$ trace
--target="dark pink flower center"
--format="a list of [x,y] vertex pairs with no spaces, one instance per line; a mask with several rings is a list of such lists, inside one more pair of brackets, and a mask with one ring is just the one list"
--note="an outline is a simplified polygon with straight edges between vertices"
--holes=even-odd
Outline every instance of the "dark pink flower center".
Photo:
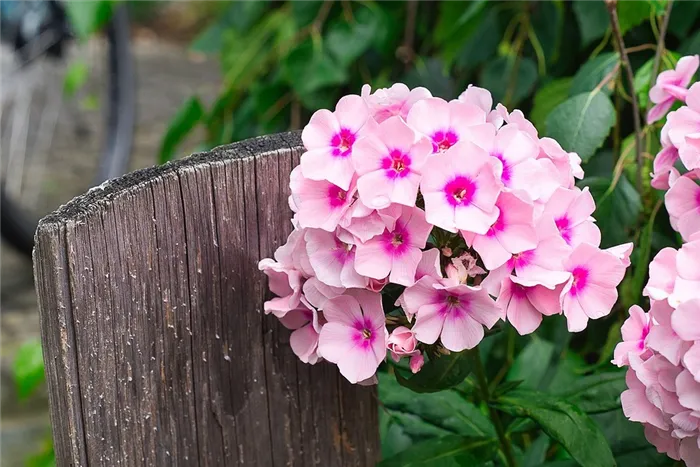
[[389,155],[382,159],[382,167],[385,171],[386,176],[391,179],[406,177],[410,172],[411,159],[409,155],[402,152],[399,150],[395,149],[390,151]]
[[508,264],[511,269],[525,267],[531,263],[535,253],[534,254],[535,250],[530,250],[520,253],[514,254]]
[[385,230],[383,237],[384,248],[387,253],[393,256],[399,256],[405,253],[409,249],[410,233],[404,228],[406,227],[398,224],[392,232]]
[[490,154],[497,159],[502,163],[502,169],[501,180],[506,186],[510,182],[512,174],[512,169],[507,163],[507,162],[502,154],[498,152],[495,152]]
[[333,156],[342,157],[346,157],[350,155],[352,147],[356,139],[356,135],[350,129],[342,128],[339,133],[337,133],[332,137],[331,144],[333,148],[332,152]]
[[647,337],[650,331],[650,326],[651,325],[647,324],[643,327],[641,339],[639,341],[637,345],[639,350],[643,350],[645,346],[645,340]]
[[467,311],[468,299],[463,296],[459,296],[448,293],[446,293],[442,300],[443,301],[443,305],[438,313],[443,316],[450,316],[454,318],[458,318],[464,315]]
[[526,297],[526,290],[524,286],[517,284],[513,283],[512,288],[512,296],[517,299],[520,300]]
[[570,222],[567,216],[563,216],[555,220],[555,224],[561,235],[564,240],[569,244],[571,243],[571,239]]
[[448,149],[457,143],[459,139],[457,134],[451,130],[445,131],[437,131],[432,135],[433,147],[434,152],[444,151]]
[[695,198],[696,206],[697,211],[700,212],[700,190],[699,188],[696,192]]
[[347,200],[347,191],[346,191],[335,185],[331,184],[328,188],[328,202],[332,208],[336,208],[345,204]]
[[337,261],[341,264],[345,264],[348,260],[354,257],[354,245],[348,244],[342,242],[336,238],[335,241],[335,246],[333,249],[333,255]]
[[366,349],[370,347],[376,338],[376,336],[372,329],[372,324],[370,320],[366,318],[362,320],[358,320],[354,322],[354,330],[352,338],[355,345],[360,347]]
[[571,271],[573,279],[570,293],[575,296],[585,289],[588,281],[589,270],[582,266],[578,266]]
[[473,198],[477,188],[476,184],[470,178],[463,176],[458,176],[446,184],[443,190],[445,194],[448,203],[453,206],[466,205],[470,204]]
[[486,235],[490,237],[495,236],[496,234],[505,230],[506,224],[504,217],[504,212],[502,209],[499,216],[496,221],[489,230]]

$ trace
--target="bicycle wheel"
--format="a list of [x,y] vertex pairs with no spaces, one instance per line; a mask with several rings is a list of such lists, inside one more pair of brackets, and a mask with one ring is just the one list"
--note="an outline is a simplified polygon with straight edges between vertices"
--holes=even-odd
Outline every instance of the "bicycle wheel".
[[[96,95],[91,88],[106,87],[101,107],[105,114],[103,127],[95,129],[101,134],[102,145],[94,148],[95,156],[89,160],[77,160],[65,151],[71,150],[51,142],[57,129],[65,135],[75,124],[75,138],[85,138],[85,132],[92,132],[82,126],[93,124],[92,110],[81,116],[78,108],[74,122],[65,122],[60,112],[66,88],[66,81],[51,79],[55,75],[48,74],[50,82],[41,83],[41,103],[52,104],[37,111],[32,102],[33,95],[20,87],[11,97],[10,112],[3,112],[2,133],[3,156],[0,210],[2,236],[8,243],[27,255],[31,255],[38,219],[91,186],[122,174],[128,169],[135,119],[134,69],[130,47],[129,21],[126,7],[116,8],[103,40],[97,48],[106,59],[101,78],[87,84],[85,102]],[[47,60],[59,61],[65,71],[70,58],[63,53],[58,57],[46,57]],[[47,76],[46,70],[36,71],[39,64],[27,65],[27,73],[42,73]],[[32,88],[34,76],[23,77],[25,87]],[[30,121],[33,116],[38,116],[36,126],[32,127]],[[17,105],[22,97],[28,100],[27,104]],[[11,129],[8,136],[5,130],[8,125]],[[56,92],[56,80],[60,87]]]

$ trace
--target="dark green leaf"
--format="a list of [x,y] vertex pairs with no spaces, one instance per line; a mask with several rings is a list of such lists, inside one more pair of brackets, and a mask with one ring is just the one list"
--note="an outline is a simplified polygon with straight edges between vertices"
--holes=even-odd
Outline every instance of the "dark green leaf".
[[214,23],[209,26],[196,37],[190,47],[194,51],[206,54],[215,54],[220,52],[224,46],[223,38],[226,31],[232,29],[241,34],[247,33],[260,18],[268,6],[269,2],[261,0],[260,1],[242,2],[230,2],[221,12]]
[[509,381],[505,381],[501,383],[497,386],[493,392],[492,397],[498,397],[504,395],[513,390],[523,385],[524,380],[511,380]]
[[110,20],[112,13],[112,1],[106,0],[67,2],[63,4],[67,11],[70,22],[71,30],[80,40],[84,40],[88,37],[101,29]]
[[700,31],[698,31],[684,42],[680,50],[681,55],[687,55],[700,53]]
[[565,150],[577,152],[585,163],[604,142],[615,122],[615,110],[608,96],[601,92],[593,92],[580,94],[570,98],[555,108],[549,115],[546,121],[547,135],[557,140]]
[[296,48],[287,56],[282,65],[282,76],[292,87],[303,103],[311,95],[326,87],[344,84],[348,78],[345,68],[339,66],[331,56],[324,50],[316,50],[310,40],[303,43]]
[[25,342],[17,351],[14,360],[14,376],[18,397],[24,399],[31,395],[44,381],[44,364],[41,343],[38,339]]
[[[691,30],[695,21],[700,13],[700,2],[690,1],[674,1],[671,16],[669,22],[669,31],[678,38],[681,39],[685,38]],[[700,49],[695,49],[696,54]]]
[[454,61],[463,45],[468,41],[479,27],[485,15],[485,10],[488,2],[481,0],[470,2],[441,2],[439,16],[437,24],[434,30],[433,39],[436,44],[441,47],[441,58],[445,63],[450,64]]
[[639,104],[641,108],[646,109],[649,101],[648,97],[650,86],[651,75],[654,59],[650,59],[635,72],[634,79],[634,90],[637,95]]
[[520,352],[510,369],[507,376],[507,381],[519,380],[523,381],[522,387],[532,389],[534,389],[538,387],[549,366],[554,350],[553,344],[534,335],[528,345]]
[[536,37],[541,46],[545,58],[548,63],[552,63],[558,58],[561,39],[563,16],[563,8],[554,2],[540,2],[533,4],[534,10],[532,14],[532,27]]
[[590,414],[606,412],[620,408],[620,395],[626,389],[625,376],[625,372],[611,372],[591,375],[583,377],[572,383],[568,387],[558,393],[558,395],[579,407],[582,410]]
[[539,467],[544,463],[550,444],[550,440],[548,436],[542,434],[533,442],[525,453],[522,463],[522,467]]
[[540,132],[544,133],[546,119],[549,114],[554,108],[563,102],[568,98],[572,82],[572,78],[560,78],[552,81],[540,88],[535,94],[533,108],[530,114],[531,120]]
[[668,1],[669,0],[649,0],[653,15],[658,16],[659,16],[663,15],[667,7]]
[[159,163],[164,163],[172,159],[178,146],[204,117],[204,110],[202,105],[197,97],[191,97],[182,105],[176,114],[171,120],[161,144],[159,155]]
[[340,21],[331,26],[326,34],[325,43],[328,51],[336,60],[341,66],[345,67],[349,65],[361,56],[372,44],[381,27],[377,17],[367,8],[363,8],[356,13],[354,22],[350,23],[344,21]]
[[585,362],[582,357],[570,350],[566,350],[563,355],[556,363],[555,369],[552,373],[549,381],[543,379],[543,384],[540,384],[539,389],[546,388],[548,392],[556,393],[567,389],[580,378],[581,372],[586,366]]
[[498,19],[498,13],[497,9],[493,8],[484,13],[483,18],[479,23],[477,27],[467,40],[462,43],[456,62],[458,67],[467,70],[472,70],[486,61],[490,58],[495,55],[502,37],[502,29]]
[[454,84],[445,72],[445,68],[443,62],[439,59],[432,58],[425,60],[419,60],[414,69],[407,73],[402,80],[410,89],[419,86],[423,86],[430,90],[433,95],[449,100],[457,97]]
[[421,442],[401,452],[395,456],[379,463],[377,467],[411,467],[415,466],[438,467],[459,467],[463,466],[478,467],[492,465],[492,459],[494,455],[496,445],[494,440],[475,439],[452,435]]
[[568,452],[572,457],[584,467],[609,467],[615,465],[613,455],[603,434],[595,422],[577,407],[569,402],[559,398],[535,391],[517,390],[497,399],[497,406],[502,410],[515,416],[528,417],[535,421],[549,437],[559,442]]
[[632,302],[639,303],[642,297],[642,293],[647,277],[648,266],[650,261],[654,226],[658,209],[654,209],[651,214],[647,223],[643,230],[637,245],[638,251],[637,260],[635,264],[631,285],[632,297]]
[[573,7],[579,27],[583,47],[586,46],[592,42],[603,37],[609,25],[609,17],[603,0],[578,0],[573,2]]
[[[619,54],[615,53],[604,53],[585,63],[579,70],[574,77],[570,90],[570,96],[574,96],[586,92],[592,91],[618,67],[619,59]],[[610,86],[604,86],[600,89],[609,94],[611,90]],[[609,80],[609,84],[614,84],[614,76]]]
[[651,17],[652,13],[650,2],[647,0],[626,0],[624,1],[617,2],[618,15],[621,33],[624,34],[629,30],[647,20]]
[[393,377],[385,373],[379,373],[379,398],[385,408],[391,411],[414,414],[426,422],[452,434],[476,437],[495,437],[495,431],[489,419],[483,415],[477,407],[465,400],[456,392],[448,390],[435,393],[418,395],[410,390],[399,385]]
[[451,388],[461,383],[471,372],[473,359],[471,351],[464,351],[460,352],[453,352],[448,355],[443,355],[438,358],[426,362],[420,372],[409,378],[404,378],[400,373],[396,372],[396,378],[401,385],[419,393],[429,393]]
[[625,242],[629,240],[631,232],[636,228],[639,215],[642,208],[640,196],[626,177],[622,176],[614,188],[610,189],[611,183],[610,179],[599,177],[587,178],[580,182],[581,187],[588,186],[597,204],[595,215],[597,223],[602,233],[602,246],[607,247]]
[[479,85],[490,90],[493,96],[494,102],[501,102],[508,107],[514,107],[523,99],[529,96],[537,79],[537,66],[532,59],[524,57],[519,60],[512,57],[500,57],[486,64],[482,71],[479,80]]

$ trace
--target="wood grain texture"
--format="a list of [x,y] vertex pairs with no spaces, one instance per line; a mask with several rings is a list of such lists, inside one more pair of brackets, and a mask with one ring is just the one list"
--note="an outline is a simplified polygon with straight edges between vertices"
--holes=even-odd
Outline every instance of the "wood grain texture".
[[287,194],[290,170],[299,162],[301,144],[298,132],[251,139],[158,167],[134,172],[80,196],[42,220],[37,231],[34,261],[55,446],[58,465],[140,465],[371,466],[379,459],[377,407],[374,388],[349,385],[330,364],[304,365],[289,349],[289,331],[261,311],[267,293],[265,276],[256,269],[259,258],[270,257],[291,231]]

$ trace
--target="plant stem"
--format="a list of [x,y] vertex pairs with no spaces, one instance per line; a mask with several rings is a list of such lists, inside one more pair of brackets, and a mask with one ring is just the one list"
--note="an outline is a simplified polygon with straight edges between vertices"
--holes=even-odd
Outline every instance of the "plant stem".
[[665,37],[668,29],[672,6],[673,6],[673,0],[668,0],[663,22],[660,32],[650,79],[650,86],[653,86],[659,70],[661,58],[665,50]]
[[489,385],[484,368],[482,364],[479,350],[477,346],[473,351],[475,373],[480,390],[482,399],[486,402],[489,407],[489,415],[495,429],[508,467],[516,467],[516,463],[511,444],[507,436],[500,418],[498,411],[490,405],[490,394]]
[[639,107],[637,96],[634,90],[634,77],[629,57],[625,48],[623,37],[621,32],[616,8],[617,4],[617,0],[605,0],[617,46],[619,52],[624,66],[626,70],[626,74],[631,93],[631,97],[633,110],[633,118],[635,131],[636,169],[636,179],[637,191],[641,193],[642,187],[642,158],[641,135],[642,131],[640,118]]

